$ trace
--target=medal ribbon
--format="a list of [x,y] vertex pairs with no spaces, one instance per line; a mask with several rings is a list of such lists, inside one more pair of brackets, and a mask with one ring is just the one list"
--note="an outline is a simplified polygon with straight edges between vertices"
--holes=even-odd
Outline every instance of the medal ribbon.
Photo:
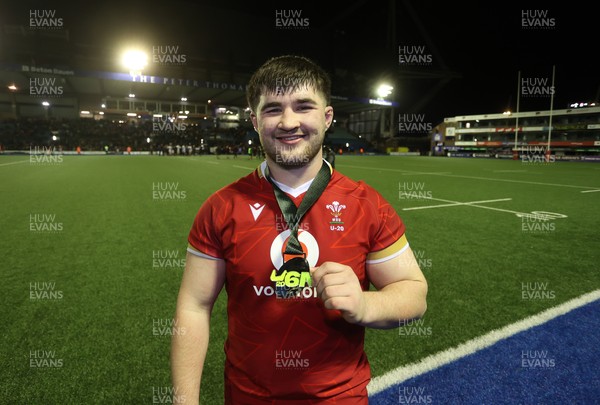
[[322,166],[307,191],[298,208],[288,195],[280,189],[272,179],[267,164],[265,170],[265,177],[273,186],[274,193],[281,211],[291,233],[285,248],[285,254],[305,256],[298,238],[298,229],[301,219],[305,214],[321,195],[325,189],[331,177],[331,173],[329,165],[324,160]]

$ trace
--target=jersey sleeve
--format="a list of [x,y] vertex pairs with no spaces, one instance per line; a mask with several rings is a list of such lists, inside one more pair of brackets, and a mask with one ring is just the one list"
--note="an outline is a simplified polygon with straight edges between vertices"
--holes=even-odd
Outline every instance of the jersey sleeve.
[[220,216],[223,212],[218,210],[219,202],[220,197],[216,194],[211,196],[208,200],[204,202],[197,213],[188,236],[188,244],[187,251],[197,256],[212,259],[222,259],[224,258],[221,240],[220,223]]
[[374,204],[376,209],[377,223],[376,231],[371,240],[371,251],[367,256],[366,263],[373,264],[384,262],[397,256],[409,247],[405,232],[405,226],[401,219],[395,210],[379,193],[375,192]]

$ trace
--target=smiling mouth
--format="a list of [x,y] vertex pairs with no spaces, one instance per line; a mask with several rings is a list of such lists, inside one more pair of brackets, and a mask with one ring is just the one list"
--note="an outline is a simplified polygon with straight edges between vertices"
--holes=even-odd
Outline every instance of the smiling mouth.
[[306,135],[300,134],[296,135],[284,135],[276,136],[275,138],[278,140],[286,142],[294,141],[306,137]]

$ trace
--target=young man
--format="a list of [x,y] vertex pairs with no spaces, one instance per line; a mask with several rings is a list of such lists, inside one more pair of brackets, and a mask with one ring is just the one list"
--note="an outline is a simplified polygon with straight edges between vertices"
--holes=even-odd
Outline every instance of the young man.
[[171,361],[173,382],[177,398],[186,398],[189,403],[197,403],[203,366],[207,350],[212,306],[224,285],[227,292],[228,337],[225,346],[225,404],[368,404],[367,385],[370,379],[370,368],[363,348],[365,327],[397,328],[400,321],[421,317],[426,309],[427,283],[407,242],[404,225],[393,208],[379,193],[366,184],[349,179],[330,167],[322,158],[322,145],[326,131],[333,121],[333,108],[329,106],[330,78],[321,68],[305,57],[281,56],[269,60],[255,72],[250,81],[247,94],[253,124],[259,135],[267,158],[255,171],[213,194],[200,208],[190,232],[187,259],[177,303],[176,322],[187,334],[173,335]]

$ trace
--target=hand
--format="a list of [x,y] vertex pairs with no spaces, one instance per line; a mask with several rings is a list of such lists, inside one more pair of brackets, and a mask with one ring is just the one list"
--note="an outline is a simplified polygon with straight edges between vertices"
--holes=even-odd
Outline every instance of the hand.
[[319,266],[310,268],[314,287],[315,285],[319,298],[323,301],[325,308],[333,310],[339,310],[345,320],[351,323],[359,323],[363,320],[365,311],[365,298],[358,278],[351,267],[339,263],[331,262],[325,262]]

